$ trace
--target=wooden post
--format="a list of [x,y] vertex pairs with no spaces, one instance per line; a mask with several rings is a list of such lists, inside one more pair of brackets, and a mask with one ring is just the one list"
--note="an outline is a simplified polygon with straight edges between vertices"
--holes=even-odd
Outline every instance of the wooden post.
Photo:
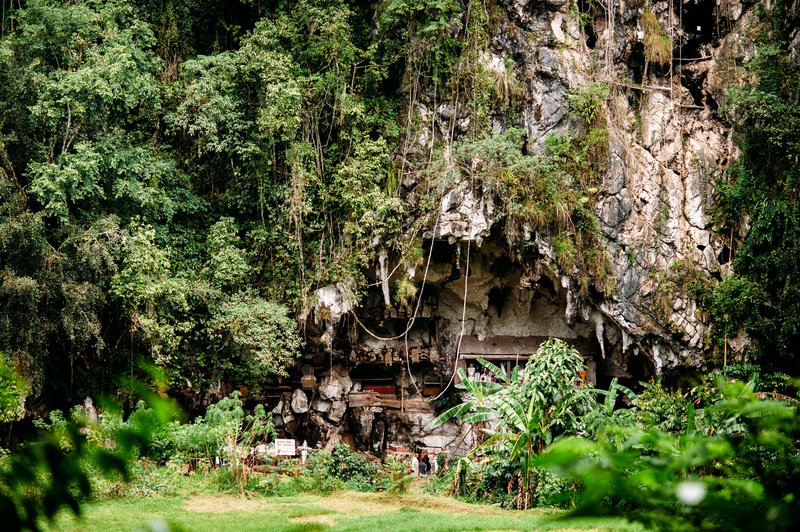
[[406,371],[405,366],[401,365],[401,412],[404,412],[404,406],[405,386],[405,375]]

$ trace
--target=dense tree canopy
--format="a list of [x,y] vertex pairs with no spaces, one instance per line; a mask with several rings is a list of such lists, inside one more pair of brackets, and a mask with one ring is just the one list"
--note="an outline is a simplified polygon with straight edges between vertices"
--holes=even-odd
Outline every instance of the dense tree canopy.
[[457,1],[364,3],[344,0],[283,2],[124,2],[120,0],[33,0],[4,6],[0,50],[0,347],[31,382],[33,395],[71,401],[91,391],[112,388],[117,375],[132,370],[143,357],[167,369],[173,386],[200,388],[219,378],[258,387],[259,375],[283,372],[302,344],[292,314],[308,308],[313,291],[323,283],[341,282],[358,295],[365,284],[362,268],[371,259],[375,239],[398,251],[407,205],[397,198],[399,170],[393,164],[406,118],[400,105],[421,79],[453,66],[465,46],[464,27],[453,32],[445,24],[461,7]]
[[[164,367],[174,388],[204,389],[218,379],[258,386],[263,375],[283,372],[303,344],[293,316],[307,312],[318,287],[337,282],[358,299],[368,285],[363,272],[381,250],[412,266],[421,259],[420,235],[452,173],[497,198],[510,246],[521,245],[521,225],[551,230],[557,263],[566,271],[579,270],[581,292],[611,293],[614,284],[591,204],[606,163],[608,137],[602,108],[610,87],[601,83],[586,85],[569,98],[576,134],[548,137],[543,157],[526,154],[524,134],[518,129],[521,88],[510,61],[501,80],[479,61],[500,8],[493,2],[446,0],[352,0],[240,1],[4,0],[0,40],[0,349],[31,385],[32,396],[70,402],[92,391],[113,389],[118,375],[131,371],[142,358]],[[742,326],[766,351],[781,350],[793,359],[798,332],[797,281],[796,252],[797,68],[786,56],[782,28],[761,52],[751,82],[733,96],[731,108],[745,157],[721,197],[722,217],[729,228],[748,214],[750,235],[737,253],[736,276],[714,293],[711,309],[720,331],[734,335]],[[433,105],[451,100],[469,119],[467,129],[423,153],[404,134],[418,125],[417,104]],[[418,292],[408,277],[396,290],[399,301]],[[506,132],[492,132],[492,118],[504,117]]]

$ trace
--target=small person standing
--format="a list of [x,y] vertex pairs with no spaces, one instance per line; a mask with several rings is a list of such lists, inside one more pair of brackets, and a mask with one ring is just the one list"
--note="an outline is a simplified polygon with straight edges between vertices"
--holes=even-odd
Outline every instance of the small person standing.
[[416,476],[420,475],[419,474],[419,464],[418,453],[416,453],[412,456],[411,465],[412,473]]
[[428,475],[431,470],[431,464],[429,456],[426,450],[423,450],[421,454],[420,461],[420,469],[423,475]]

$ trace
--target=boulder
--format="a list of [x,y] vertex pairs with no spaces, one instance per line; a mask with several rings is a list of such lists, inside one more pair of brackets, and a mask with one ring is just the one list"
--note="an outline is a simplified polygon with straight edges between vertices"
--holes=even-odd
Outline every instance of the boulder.
[[318,398],[313,401],[311,405],[311,409],[318,412],[325,413],[329,411],[332,405],[332,401]]
[[350,391],[352,387],[352,381],[349,376],[347,369],[341,366],[336,366],[322,379],[319,385],[319,390],[320,398],[327,400],[339,400],[345,397]]
[[295,418],[292,412],[290,402],[283,402],[282,400],[283,406],[281,412],[281,416],[284,423],[287,424],[293,422]]
[[296,389],[292,394],[291,403],[291,410],[295,413],[304,413],[308,412],[309,408],[309,404],[308,399],[304,391],[300,389]]
[[333,401],[327,413],[327,418],[332,422],[337,423],[341,421],[347,408],[347,403],[344,401]]

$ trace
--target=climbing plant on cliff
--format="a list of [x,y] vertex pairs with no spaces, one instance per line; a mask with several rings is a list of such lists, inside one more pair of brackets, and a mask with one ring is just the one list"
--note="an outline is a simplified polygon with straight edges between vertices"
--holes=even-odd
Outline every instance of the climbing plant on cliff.
[[[755,58],[746,68],[746,82],[731,88],[727,114],[734,126],[735,139],[741,150],[741,156],[728,173],[727,179],[718,184],[718,213],[725,230],[738,245],[734,248],[733,276],[726,278],[715,291],[711,311],[719,339],[734,336],[742,330],[757,342],[752,352],[765,364],[798,373],[798,346],[800,342],[800,261],[800,217],[797,210],[800,197],[800,98],[800,67],[788,52],[788,33],[790,24],[783,18],[774,18],[770,29],[763,36]],[[740,242],[735,237],[739,234],[746,235]]]
[[[524,130],[511,127],[500,133],[466,135],[440,148],[422,173],[423,179],[431,188],[433,198],[438,200],[443,192],[459,187],[469,187],[474,194],[496,202],[503,217],[506,238],[513,250],[519,252],[536,231],[549,237],[557,264],[568,275],[576,275],[582,294],[588,294],[590,285],[600,292],[610,293],[614,286],[609,258],[600,234],[597,218],[591,208],[608,161],[608,137],[604,106],[610,90],[608,85],[598,82],[579,87],[569,97],[570,111],[575,120],[575,130],[569,134],[546,136],[538,154],[526,153],[528,140]],[[432,209],[438,209],[438,203],[429,197],[426,204]]]

